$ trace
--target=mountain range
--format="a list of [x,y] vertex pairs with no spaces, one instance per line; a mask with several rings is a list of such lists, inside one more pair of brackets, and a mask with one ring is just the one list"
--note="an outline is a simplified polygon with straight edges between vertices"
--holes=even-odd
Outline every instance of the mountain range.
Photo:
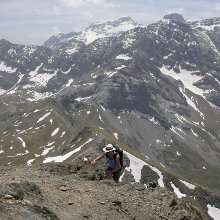
[[[174,192],[180,181],[175,185],[170,179],[182,179],[215,192],[216,197],[220,190],[220,85],[220,18],[215,18],[198,21],[187,21],[179,14],[166,15],[162,20],[144,27],[138,24],[129,17],[124,17],[114,21],[93,24],[81,31],[53,36],[45,42],[43,46],[23,45],[13,44],[4,39],[0,40],[0,105],[1,109],[0,118],[0,156],[2,165],[37,165],[52,162],[70,163],[75,157],[88,156],[96,149],[100,149],[105,144],[113,142],[122,147],[127,154],[127,158],[132,155],[140,159],[139,163],[135,162],[133,167],[126,167],[126,178],[137,181],[141,178],[159,180],[161,175],[169,176],[166,187]],[[220,199],[210,197],[205,204],[206,209],[209,204],[220,209]],[[136,164],[146,163],[152,168],[145,171]],[[141,169],[141,177],[136,177],[135,166]],[[153,177],[143,178],[146,174],[154,171]],[[182,189],[182,193],[192,196],[187,190]],[[155,169],[160,170],[159,174],[155,174]]]

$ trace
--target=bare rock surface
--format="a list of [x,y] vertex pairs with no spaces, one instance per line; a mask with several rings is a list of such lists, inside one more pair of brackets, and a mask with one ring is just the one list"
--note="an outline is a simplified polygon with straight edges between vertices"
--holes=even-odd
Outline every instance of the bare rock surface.
[[[1,167],[0,194],[0,201],[1,219],[17,219],[15,220],[26,219],[36,220],[43,219],[60,219],[64,220],[81,219],[92,219],[96,220],[109,219],[156,219],[183,220],[191,219],[189,220],[205,219],[199,211],[191,204],[177,199],[174,193],[170,192],[166,188],[154,187],[147,188],[143,185],[139,183],[116,184],[113,180],[88,180],[85,169],[80,171],[73,165],[59,165],[54,164],[35,167],[20,166],[16,167],[9,166]],[[80,175],[84,172],[84,176]]]

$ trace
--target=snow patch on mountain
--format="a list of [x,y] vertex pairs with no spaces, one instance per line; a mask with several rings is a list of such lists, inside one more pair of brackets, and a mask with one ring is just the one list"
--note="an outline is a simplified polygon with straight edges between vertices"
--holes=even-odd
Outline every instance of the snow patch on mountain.
[[28,93],[32,96],[28,98],[27,99],[27,100],[32,102],[40,100],[53,96],[54,94],[50,92],[41,93],[34,91],[29,91]]
[[32,77],[33,77],[38,74],[39,69],[40,69],[43,64],[42,62],[40,65],[36,67],[36,69],[30,72],[29,71],[29,76]]
[[30,166],[31,166],[32,162],[36,159],[31,159],[27,161],[27,165]]
[[149,120],[150,121],[154,123],[155,124],[159,125],[159,123],[156,119],[155,121],[155,117],[151,117],[153,118],[148,118]]
[[20,74],[19,77],[18,81],[16,82],[12,88],[7,91],[7,93],[8,95],[15,94],[18,88],[20,83],[22,80],[24,76],[25,75]]
[[18,137],[18,139],[22,142],[22,146],[25,148],[26,148],[26,144],[22,138]]
[[59,129],[60,128],[56,128],[51,135],[52,136],[54,136],[58,133]]
[[191,129],[191,133],[192,132],[194,136],[198,137],[198,134],[195,133],[193,129]]
[[194,100],[193,102],[193,97],[189,98],[183,91],[182,88],[179,88],[180,91],[186,99],[187,103],[196,111],[199,112],[200,116],[204,119],[205,119],[205,117],[203,113],[199,110],[195,104]]
[[176,134],[183,139],[185,139],[181,134],[180,135],[178,131],[180,130],[176,127],[173,127],[173,126],[169,129],[172,131]]
[[101,107],[103,111],[107,111],[106,110],[103,105],[100,105],[100,107]]
[[143,161],[137,158],[129,153],[125,151],[124,150],[124,154],[129,158],[130,162],[130,166],[125,168],[129,173],[130,171],[133,176],[135,180],[135,182],[140,182],[141,176],[141,171],[144,165],[145,165],[147,164]]
[[208,214],[215,220],[219,220],[220,213],[220,209],[219,209],[214,206],[208,204],[207,206],[208,210]]
[[17,51],[14,49],[10,49],[9,48],[8,53],[11,57],[14,57],[16,55]]
[[[60,34],[56,36],[51,37],[49,40],[44,43],[45,46],[51,48],[58,48],[67,43],[70,42],[75,45],[77,40],[77,42],[82,42],[87,45],[91,44],[93,42],[98,39],[103,39],[108,37],[112,37],[119,36],[123,33],[127,31],[131,30],[139,26],[135,21],[128,17],[123,17],[113,21],[109,21],[101,23],[96,23],[89,26],[89,27],[78,33],[74,32],[67,34]],[[70,55],[78,51],[77,45],[76,47],[70,46],[72,47],[67,48],[66,53]]]
[[196,186],[192,184],[182,180],[179,180],[184,184],[189,188],[192,189],[195,189]]
[[44,149],[44,150],[41,155],[42,156],[44,156],[48,154],[50,150],[51,151],[54,147],[53,145],[52,147]]
[[61,135],[61,139],[65,134],[66,132],[64,131]]
[[173,69],[168,70],[166,66],[164,66],[160,68],[161,73],[162,73],[182,82],[184,86],[192,92],[198,95],[203,96],[203,90],[193,85],[195,83],[202,79],[204,77],[196,75],[195,72],[188,71],[180,68],[180,73],[176,73]]
[[42,121],[52,113],[50,112],[47,113],[36,122],[38,123]]
[[91,43],[97,39],[100,38],[104,38],[105,36],[104,34],[95,32],[95,31],[90,30],[86,30],[82,32],[82,34],[79,39],[80,40],[84,41],[86,45],[90,44]]
[[124,18],[114,21],[109,21],[105,23],[100,23],[94,24],[89,27],[81,32],[77,39],[84,42],[87,45],[98,39],[106,37],[116,36],[126,31],[133,29],[138,26],[132,19],[128,18]]
[[127,38],[122,41],[123,44],[123,48],[126,49],[132,46],[132,44],[137,40],[131,36]]
[[99,118],[102,123],[104,123],[104,121],[103,121],[101,116],[99,114]]
[[69,79],[68,83],[64,86],[68,87],[73,83],[74,79]]
[[175,194],[176,194],[178,198],[186,197],[186,194],[181,193],[179,189],[171,182],[172,183],[170,183],[173,189]]
[[74,99],[79,102],[83,101],[86,102],[87,100],[92,98],[94,96],[90,96],[86,97],[79,97]]
[[103,73],[109,77],[111,77],[117,73],[117,71],[106,71]]
[[56,162],[62,162],[69,158],[71,156],[75,153],[81,150],[82,147],[87,144],[91,142],[92,141],[94,140],[91,138],[90,139],[79,147],[75,149],[74,150],[67,153],[68,154],[53,157],[49,157],[44,160],[43,163],[48,163],[53,161]]
[[114,135],[117,140],[118,138],[118,134],[116,133],[112,134]]
[[124,150],[124,154],[129,158],[130,162],[130,166],[125,168],[128,172],[132,172],[130,173],[134,176],[135,182],[140,182],[141,176],[141,171],[144,165],[146,165],[148,166],[155,172],[159,175],[159,178],[158,183],[160,187],[164,187],[163,176],[161,172],[156,168],[151,166],[145,162],[141,160],[136,157],[125,151]]
[[69,47],[65,52],[70,55],[71,55],[77,52],[79,48],[77,47]]
[[36,51],[37,48],[35,47],[37,46],[33,46],[25,45],[24,49],[23,47],[23,52],[28,54],[29,56]]
[[91,77],[95,79],[96,77],[97,79],[97,74],[96,76],[93,72],[91,75]]
[[8,91],[1,88],[0,89],[0,95],[2,95],[6,93]]
[[57,75],[58,70],[56,70],[53,74],[45,73],[41,74],[37,74],[31,78],[29,80],[34,82],[36,85],[41,87],[41,86],[45,87],[50,79],[51,79],[55,76]]
[[116,70],[120,70],[126,67],[127,66],[123,65],[115,68]]
[[133,59],[128,55],[130,54],[121,54],[115,57],[117,58],[114,59],[128,60]]
[[17,69],[15,68],[10,67],[6,65],[6,63],[1,61],[0,64],[0,71],[6,72],[9,73],[15,73]]

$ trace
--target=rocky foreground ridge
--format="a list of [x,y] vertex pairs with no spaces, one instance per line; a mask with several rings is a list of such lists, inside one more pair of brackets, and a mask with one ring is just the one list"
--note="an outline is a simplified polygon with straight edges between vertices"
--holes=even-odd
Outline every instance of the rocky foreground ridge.
[[50,219],[58,220],[59,219],[67,220],[71,219],[95,219],[99,220],[104,219],[149,219],[190,220],[209,219],[207,215],[203,212],[190,201],[186,199],[178,199],[174,193],[165,188],[158,187],[157,184],[149,184],[147,189],[145,185],[138,183],[121,183],[118,185],[110,180],[100,180],[99,169],[93,167],[89,164],[78,163],[69,165],[53,164],[33,167],[21,166],[17,167],[7,166],[1,166],[0,195],[0,201],[1,219],[31,220]]

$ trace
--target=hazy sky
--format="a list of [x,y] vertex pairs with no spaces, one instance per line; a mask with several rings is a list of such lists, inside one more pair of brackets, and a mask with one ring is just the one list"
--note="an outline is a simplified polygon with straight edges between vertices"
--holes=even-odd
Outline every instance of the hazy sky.
[[0,0],[0,39],[4,38],[14,43],[23,44],[35,44],[40,45],[51,36],[60,32],[67,33],[80,30],[92,23],[97,22],[116,19],[123,16],[129,16],[140,24],[146,25],[161,20],[165,14],[176,12],[182,14],[186,19],[193,20],[201,20],[205,18],[216,17],[220,17],[220,0],[184,0],[180,1],[174,0],[96,0]]

